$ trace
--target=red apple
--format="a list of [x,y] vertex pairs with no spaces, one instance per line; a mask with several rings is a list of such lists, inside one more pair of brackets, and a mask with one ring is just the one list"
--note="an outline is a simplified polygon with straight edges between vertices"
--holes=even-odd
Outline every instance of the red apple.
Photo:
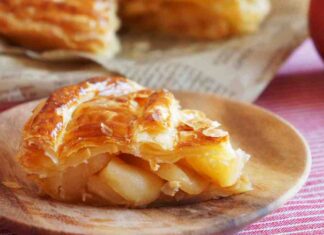
[[324,60],[324,0],[311,0],[310,6],[309,9],[309,26],[310,34],[319,53],[322,57]]

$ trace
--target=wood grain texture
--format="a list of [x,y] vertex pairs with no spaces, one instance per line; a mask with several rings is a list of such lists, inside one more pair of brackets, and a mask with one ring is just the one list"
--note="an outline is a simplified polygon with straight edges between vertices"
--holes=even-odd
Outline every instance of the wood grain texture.
[[[9,228],[13,231],[20,232],[24,234],[48,234],[217,234],[234,232],[277,208],[290,198],[301,188],[309,173],[311,159],[309,150],[304,140],[293,127],[284,121],[268,112],[254,106],[220,98],[212,95],[184,92],[178,92],[177,96],[183,107],[203,110],[210,118],[219,120],[230,133],[235,147],[241,147],[253,156],[247,165],[247,171],[254,185],[254,191],[232,197],[194,204],[172,207],[141,209],[104,208],[79,205],[66,204],[43,198],[37,196],[29,190],[22,188],[7,187],[0,183],[0,224]],[[21,130],[24,122],[29,117],[37,102],[30,102],[16,107],[0,115],[0,182],[11,182],[15,181],[24,186],[32,186],[15,162],[14,157],[19,146]]]

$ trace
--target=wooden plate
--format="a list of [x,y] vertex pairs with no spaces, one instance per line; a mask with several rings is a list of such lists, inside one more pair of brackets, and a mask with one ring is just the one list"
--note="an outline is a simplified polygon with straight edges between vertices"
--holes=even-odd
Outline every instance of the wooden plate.
[[182,206],[147,209],[132,209],[100,208],[81,205],[73,205],[42,199],[12,183],[15,179],[21,184],[29,183],[15,163],[14,157],[18,147],[22,127],[24,122],[30,115],[35,102],[27,103],[16,107],[0,115],[0,181],[10,187],[0,184],[0,226],[5,226],[13,231],[28,234],[106,234],[204,234],[229,233],[233,232],[269,213],[280,206],[290,198],[301,188],[309,173],[311,159],[309,149],[301,136],[291,125],[274,115],[255,106],[225,99],[212,95],[184,92],[178,92],[177,96],[184,107],[202,110],[211,118],[218,119],[230,133],[235,146],[239,146],[253,155],[248,165],[247,171],[254,185],[254,190],[244,194],[222,199]]

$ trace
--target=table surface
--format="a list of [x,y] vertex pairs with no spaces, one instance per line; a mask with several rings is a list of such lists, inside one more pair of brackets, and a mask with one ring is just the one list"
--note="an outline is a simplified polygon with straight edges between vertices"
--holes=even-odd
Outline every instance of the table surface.
[[[242,230],[238,235],[255,234],[324,234],[324,64],[317,54],[311,41],[307,39],[291,56],[280,70],[275,78],[255,103],[275,113],[289,121],[292,124],[303,134],[311,148],[312,160],[313,164],[309,178],[307,182],[297,195],[282,207],[266,217]],[[14,105],[14,103],[9,104],[0,104],[0,111],[8,108]],[[11,235],[11,232],[0,229],[0,235]]]

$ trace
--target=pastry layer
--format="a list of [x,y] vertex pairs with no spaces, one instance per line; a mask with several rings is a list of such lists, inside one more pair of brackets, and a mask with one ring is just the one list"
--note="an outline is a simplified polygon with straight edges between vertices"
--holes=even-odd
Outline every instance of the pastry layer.
[[116,0],[66,0],[62,1],[42,0],[4,0],[0,2],[0,34],[10,40],[20,45],[38,51],[59,50],[68,50],[86,52],[91,52],[108,56],[115,54],[118,50],[119,46],[115,34],[119,24],[116,14]]

